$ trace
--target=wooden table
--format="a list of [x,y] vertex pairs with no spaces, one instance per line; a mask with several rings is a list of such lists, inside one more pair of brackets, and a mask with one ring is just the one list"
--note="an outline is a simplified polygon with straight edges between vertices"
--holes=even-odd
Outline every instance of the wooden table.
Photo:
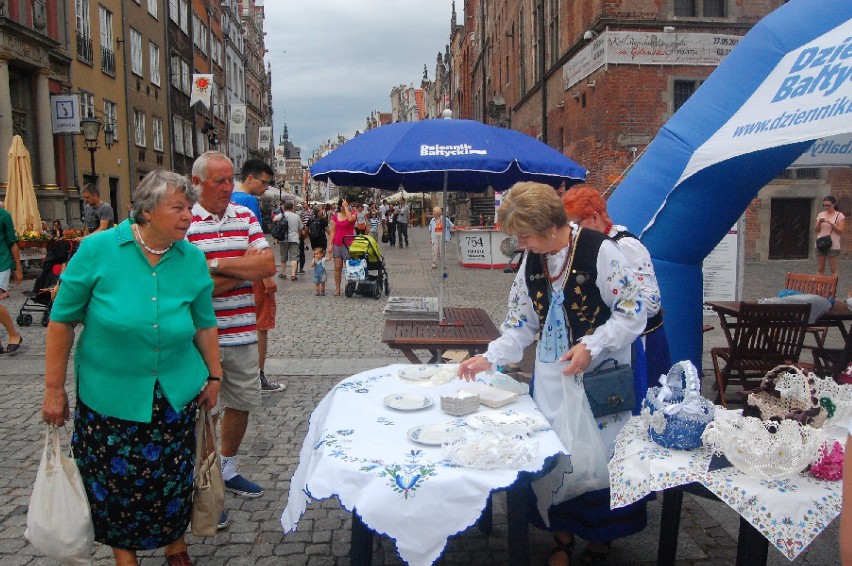
[[[839,300],[834,303],[828,311],[809,326],[832,326],[840,331],[844,343],[849,343],[849,331],[845,324],[852,322],[852,312],[843,300]],[[728,327],[731,323],[725,324],[727,317],[734,319],[738,318],[740,313],[740,301],[709,301],[704,304],[714,310],[722,322],[722,328],[725,332],[725,337],[731,344],[731,335]]]
[[426,350],[432,355],[427,363],[439,363],[445,350],[456,349],[463,349],[474,355],[485,351],[489,343],[500,336],[500,332],[482,308],[466,308],[448,307],[444,309],[445,322],[441,324],[436,321],[412,320],[386,320],[382,339],[390,348],[400,350],[411,363],[424,363],[414,350]]

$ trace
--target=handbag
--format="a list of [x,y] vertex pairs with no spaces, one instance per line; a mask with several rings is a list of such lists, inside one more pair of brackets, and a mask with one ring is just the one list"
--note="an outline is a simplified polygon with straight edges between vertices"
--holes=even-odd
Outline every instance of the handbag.
[[381,242],[384,243],[388,243],[390,239],[387,230],[384,230],[382,233],[381,238]]
[[48,425],[43,452],[28,510],[25,537],[46,556],[66,565],[92,565],[91,555],[94,539],[94,532],[89,505],[82,480],[75,460],[61,452],[58,427]]
[[[196,457],[194,473],[191,525],[192,534],[198,536],[214,536],[217,532],[217,526],[221,514],[224,508],[224,482],[222,477],[221,462],[216,446],[215,428],[212,416],[207,408],[202,406],[199,410],[196,425]],[[213,447],[208,452],[208,444]]]
[[[632,367],[625,364],[620,364],[615,360],[610,358],[601,363],[594,371],[584,373],[583,383],[586,394],[593,416],[597,418],[620,412],[631,411],[636,404],[633,383],[634,377]],[[613,367],[604,367],[611,361]]]
[[817,250],[824,252],[829,251],[832,247],[832,240],[830,235],[825,235],[827,236],[822,236],[817,238],[815,242]]

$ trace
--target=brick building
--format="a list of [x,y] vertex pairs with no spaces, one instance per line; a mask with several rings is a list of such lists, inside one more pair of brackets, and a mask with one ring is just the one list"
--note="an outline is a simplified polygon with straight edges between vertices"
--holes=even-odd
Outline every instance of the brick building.
[[[783,4],[783,0],[592,0],[577,3],[555,0],[465,0],[462,18],[452,7],[448,70],[437,64],[436,76],[443,72],[454,115],[518,130],[544,141],[589,169],[588,183],[603,191],[618,184],[626,170],[643,151],[664,124],[757,21]],[[812,227],[823,195],[834,194],[847,214],[852,206],[852,171],[845,169],[789,170],[763,189],[747,212],[746,258],[753,259],[807,257],[813,248]]]

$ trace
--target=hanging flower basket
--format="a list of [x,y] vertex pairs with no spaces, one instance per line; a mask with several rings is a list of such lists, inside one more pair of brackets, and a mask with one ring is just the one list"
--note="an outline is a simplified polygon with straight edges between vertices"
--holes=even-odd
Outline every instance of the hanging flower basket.
[[18,247],[22,249],[27,248],[46,248],[48,242],[45,240],[17,240]]

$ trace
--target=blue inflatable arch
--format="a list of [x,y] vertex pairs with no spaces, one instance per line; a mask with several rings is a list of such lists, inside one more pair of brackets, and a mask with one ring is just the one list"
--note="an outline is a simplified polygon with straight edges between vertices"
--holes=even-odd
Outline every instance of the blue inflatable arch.
[[662,129],[607,202],[611,217],[639,236],[651,253],[660,285],[673,361],[689,359],[700,368],[702,355],[702,262],[733,226],[760,189],[798,158],[815,139],[852,131],[852,0],[792,0],[759,22]]

